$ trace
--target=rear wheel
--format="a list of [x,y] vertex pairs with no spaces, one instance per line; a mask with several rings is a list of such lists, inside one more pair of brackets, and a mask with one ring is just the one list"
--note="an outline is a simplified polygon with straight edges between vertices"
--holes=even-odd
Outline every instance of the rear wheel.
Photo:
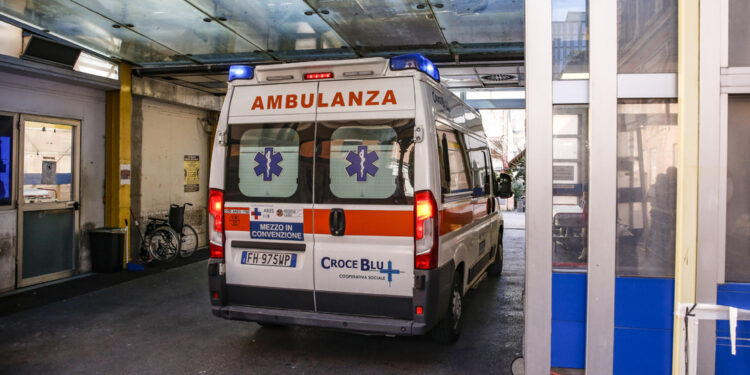
[[148,237],[148,249],[154,259],[168,262],[173,260],[178,256],[180,243],[176,232],[168,226],[162,226],[155,229]]
[[433,338],[437,341],[443,343],[449,343],[454,342],[459,338],[461,330],[461,319],[463,311],[462,279],[460,273],[456,272],[454,275],[450,298],[446,315],[433,329],[431,333]]
[[180,257],[185,258],[190,257],[195,251],[197,247],[198,243],[197,233],[194,228],[189,225],[184,225],[182,229],[182,233],[180,239],[180,251],[179,253]]
[[500,276],[502,272],[503,262],[503,229],[501,226],[496,249],[495,260],[490,265],[487,270],[488,275],[495,277]]

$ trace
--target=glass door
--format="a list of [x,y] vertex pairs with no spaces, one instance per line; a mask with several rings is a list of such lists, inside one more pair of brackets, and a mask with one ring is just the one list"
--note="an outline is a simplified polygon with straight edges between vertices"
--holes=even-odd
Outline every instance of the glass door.
[[25,286],[67,277],[73,274],[76,264],[75,260],[78,238],[79,185],[78,180],[79,151],[79,122],[75,121],[27,116],[22,116],[21,123],[19,149],[20,158],[19,163],[20,171],[18,181],[20,194],[18,199],[19,211],[18,234],[20,250],[18,280],[19,286]]

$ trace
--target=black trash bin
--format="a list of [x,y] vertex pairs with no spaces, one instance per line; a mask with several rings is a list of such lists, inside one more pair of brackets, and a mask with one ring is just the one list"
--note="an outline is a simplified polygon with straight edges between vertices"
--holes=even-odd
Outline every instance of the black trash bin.
[[92,264],[92,271],[100,273],[110,273],[122,270],[122,266],[125,244],[126,228],[99,228],[89,231],[90,244]]

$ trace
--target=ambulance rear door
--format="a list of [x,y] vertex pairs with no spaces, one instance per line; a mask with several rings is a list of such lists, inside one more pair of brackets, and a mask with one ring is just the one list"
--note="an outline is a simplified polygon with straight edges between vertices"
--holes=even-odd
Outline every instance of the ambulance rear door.
[[284,84],[236,86],[231,97],[227,135],[228,148],[225,178],[225,248],[227,295],[230,304],[314,311],[314,302],[312,212],[312,192],[315,125],[315,99],[317,95],[318,82]]
[[317,311],[322,312],[413,319],[414,251],[414,217],[413,213],[415,186],[414,179],[415,151],[414,133],[415,125],[415,93],[413,77],[386,78],[320,82],[319,94],[323,101],[318,102],[317,117],[314,202],[315,294]]

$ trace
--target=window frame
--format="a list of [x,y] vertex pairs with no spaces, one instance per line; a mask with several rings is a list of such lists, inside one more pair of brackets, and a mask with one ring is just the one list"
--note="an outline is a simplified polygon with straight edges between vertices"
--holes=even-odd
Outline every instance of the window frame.
[[16,113],[0,111],[0,116],[12,117],[11,145],[10,156],[11,154],[10,173],[10,204],[0,205],[0,211],[16,210],[18,207],[17,197],[18,189],[18,157],[19,127],[20,115]]
[[[468,140],[472,140],[481,144],[481,147],[471,148],[467,148],[467,154],[469,161],[472,161],[472,153],[480,153],[484,162],[483,168],[485,176],[490,175],[491,165],[489,162],[489,149],[487,143],[469,134],[464,134],[464,137]],[[477,198],[488,197],[491,192],[491,188],[489,187],[485,190],[485,183],[483,180],[479,182],[480,186],[471,186],[472,196]],[[474,171],[473,166],[470,169],[472,185],[474,184]],[[476,194],[476,189],[478,188],[482,189],[482,194]]]
[[[310,171],[307,173],[299,173],[302,171],[306,171],[305,164],[300,156],[298,162],[297,189],[290,197],[249,197],[243,194],[239,187],[239,183],[232,187],[232,179],[236,178],[239,182],[239,153],[236,157],[237,168],[232,168],[233,158],[231,154],[233,145],[237,145],[239,151],[242,136],[246,130],[257,128],[261,129],[265,126],[272,125],[276,128],[285,125],[292,124],[296,124],[295,130],[298,134],[300,151],[306,142],[314,142],[316,122],[312,120],[298,120],[300,121],[280,122],[238,123],[229,124],[226,131],[227,133],[226,153],[224,169],[224,193],[225,201],[230,202],[275,203],[308,204],[312,204],[313,199],[312,188],[308,194],[301,190],[300,186],[304,185],[306,179],[308,179],[307,184],[312,187],[312,166],[314,165],[315,153],[314,151],[310,158]],[[310,128],[303,131],[299,131],[299,125],[310,124]],[[237,128],[245,128],[238,135],[232,131]],[[303,135],[309,132],[313,135],[309,139]],[[232,170],[237,172],[235,176],[232,175]],[[236,139],[232,138],[236,135]]]
[[729,176],[729,159],[730,155],[729,142],[730,111],[729,107],[732,102],[732,98],[744,98],[750,104],[750,92],[742,94],[722,94],[721,106],[720,143],[720,155],[719,202],[718,245],[719,252],[717,268],[718,284],[735,283],[750,284],[750,272],[748,272],[746,280],[740,281],[727,279],[727,272],[728,256],[727,237],[729,220],[728,213],[728,205],[729,198],[728,194]]
[[[701,64],[718,62],[720,74],[715,80],[714,84],[720,87],[720,99],[718,104],[719,132],[717,148],[711,148],[703,138],[707,138],[706,132],[701,132],[701,153],[707,155],[713,152],[718,152],[719,156],[718,160],[719,176],[717,186],[718,204],[718,217],[715,224],[716,230],[705,235],[707,242],[716,243],[716,283],[720,285],[726,283],[726,229],[727,215],[726,211],[727,195],[728,127],[728,109],[731,95],[750,95],[750,85],[746,83],[750,77],[750,66],[731,66],[729,60],[730,51],[729,36],[731,27],[730,23],[729,0],[720,0],[718,5],[720,9],[716,19],[712,19],[718,27],[718,31],[713,35],[718,43],[720,52],[718,56],[702,56]],[[713,222],[704,224],[699,223],[699,231],[709,226],[714,226]],[[710,86],[712,82],[708,82],[705,86]],[[699,262],[699,274],[702,266]],[[714,273],[713,269],[706,272]],[[699,258],[701,253],[699,248]]]
[[[444,124],[438,121],[436,124],[436,134],[441,174],[441,194],[443,203],[458,200],[472,196],[472,179],[468,165],[468,154],[464,139],[466,133],[455,128]],[[449,132],[455,135],[461,153],[463,165],[463,170],[468,186],[466,191],[450,192],[450,180],[445,177],[446,170],[445,166],[447,161],[448,169],[448,174],[452,174],[450,171],[450,164],[449,160],[444,160],[446,150],[443,150],[440,136],[440,132]],[[443,183],[448,182],[447,190]]]
[[[313,200],[314,204],[349,205],[413,205],[416,192],[416,185],[413,180],[414,176],[414,165],[407,171],[407,175],[402,177],[404,185],[400,191],[398,183],[391,196],[384,198],[341,198],[335,195],[330,188],[330,159],[325,167],[318,164],[321,159],[322,142],[331,142],[330,135],[325,139],[321,138],[321,123],[343,124],[357,121],[374,122],[378,121],[380,125],[393,124],[400,121],[405,121],[406,125],[401,129],[392,126],[398,139],[403,139],[401,132],[406,132],[411,140],[410,147],[412,156],[416,151],[417,142],[414,137],[414,129],[418,126],[415,117],[402,117],[397,118],[358,120],[321,120],[315,121],[316,128],[315,133],[315,175],[313,179],[314,188]],[[410,181],[412,189],[411,196],[407,194],[406,185]],[[340,127],[330,131],[331,136]]]
[[[552,131],[552,204],[553,231],[552,266],[552,273],[571,273],[588,274],[589,257],[588,255],[589,243],[588,239],[589,227],[587,207],[590,203],[589,191],[591,154],[589,145],[590,125],[590,105],[586,103],[570,103],[566,104],[553,104]],[[555,212],[556,207],[572,205],[555,203],[555,198],[561,197],[576,197],[577,205],[581,210],[580,214],[582,221],[580,243],[580,249],[576,249],[579,259],[566,262],[557,250],[558,245],[566,246],[566,251],[570,251],[564,241],[578,238],[574,236],[568,237],[567,232],[563,235],[560,228],[576,228],[572,226],[558,226],[556,215],[560,213],[579,213],[561,211]],[[576,140],[576,158],[555,158],[556,140],[572,140]],[[568,133],[556,132],[555,121],[557,116],[576,116],[576,124],[575,133]],[[555,167],[560,166],[560,162],[564,165],[576,164],[573,168],[573,179],[567,183],[555,178]],[[585,204],[581,207],[581,201],[585,199]],[[576,265],[567,265],[571,263],[581,263]],[[575,186],[580,184],[580,189]],[[553,229],[559,229],[558,233]],[[585,258],[580,258],[585,254]]]
[[[677,0],[664,0],[674,2],[674,10],[673,19],[669,19],[667,23],[674,21],[674,61],[664,59],[658,62],[659,67],[657,69],[635,70],[633,66],[629,66],[630,61],[622,61],[624,57],[636,50],[646,50],[643,48],[633,48],[639,46],[629,45],[635,40],[645,40],[650,39],[651,35],[639,34],[643,25],[650,24],[654,24],[654,18],[642,19],[637,19],[643,14],[635,14],[636,19],[632,20],[631,24],[626,25],[622,22],[625,16],[626,8],[635,8],[641,4],[654,5],[646,0],[617,0],[617,10],[616,21],[618,30],[626,30],[626,32],[618,33],[616,45],[617,55],[617,74],[624,74],[665,73],[672,73],[676,74],[678,69],[678,7]],[[655,54],[644,56],[639,55],[636,51],[633,56],[641,58],[646,58],[648,62],[653,62],[655,58],[659,58],[659,54]],[[651,15],[658,14],[666,14],[666,12],[651,11],[653,12],[646,12]],[[633,50],[622,50],[626,47],[629,47]],[[632,60],[638,60],[642,61],[644,60],[635,58]],[[639,5],[637,1],[644,1]],[[643,65],[637,66],[643,68]],[[672,7],[668,6],[667,9]]]
[[[620,105],[627,104],[648,104],[653,103],[663,105],[677,104],[677,98],[618,98],[617,106],[618,110],[617,135],[617,158],[619,166],[621,157],[619,151],[621,147],[620,142],[620,135],[624,133],[620,130],[621,122]],[[620,240],[619,235],[615,239],[615,277],[622,277],[652,278],[671,279],[675,279],[675,265],[665,268],[673,274],[665,274],[659,269],[660,274],[649,273],[639,269],[635,272],[628,271],[624,272],[619,268],[620,250],[618,246]],[[648,215],[648,221],[653,221],[653,216],[648,212],[653,211],[653,207],[649,210],[649,204],[654,204],[647,201],[651,188],[651,175],[649,175],[644,184],[643,176],[648,167],[642,170],[640,165],[638,170],[639,178],[639,182],[642,190],[641,193],[646,195],[642,198],[641,215]],[[618,190],[618,198],[615,202],[615,213],[616,221],[619,221],[619,205],[626,202],[619,202],[620,194]],[[677,248],[674,242],[671,256],[663,258],[674,260]],[[673,228],[676,232],[677,206],[675,202],[674,214],[675,220]],[[649,235],[646,229],[644,220],[643,235]],[[648,150],[644,148],[636,151],[645,154]],[[679,108],[676,112],[667,114],[677,116],[679,112]],[[655,124],[655,126],[663,126],[668,124]],[[675,118],[675,130],[678,125]],[[648,237],[639,241],[648,241]],[[679,143],[679,136],[674,142]],[[617,190],[621,189],[618,182]],[[675,181],[675,195],[676,193],[676,179]],[[675,165],[672,167],[676,168],[679,166]],[[644,186],[649,188],[644,190]],[[677,240],[674,236],[672,240]],[[649,252],[654,252],[650,248]]]
[[[285,128],[280,128],[276,137],[268,137],[263,135],[264,128],[248,128],[240,135],[239,144],[238,179],[239,177],[238,189],[240,193],[249,198],[255,196],[246,194],[245,189],[263,191],[267,194],[270,193],[275,195],[265,195],[265,197],[272,198],[288,198],[294,196],[299,188],[299,169],[300,152],[302,144],[300,134],[296,129],[292,129],[294,139],[288,140],[291,145],[282,145],[276,144],[272,146],[266,145],[244,145],[248,148],[255,148],[257,151],[245,151],[247,155],[244,160],[251,165],[243,165],[243,145],[246,136],[250,133],[259,133],[254,141],[260,143],[264,138],[268,140],[272,138],[272,142],[276,142],[278,138],[282,137],[282,130]],[[296,170],[290,170],[289,172],[294,174],[294,189],[288,195],[276,195],[279,191],[285,194],[287,194],[291,187],[283,184],[276,186],[271,183],[272,186],[263,186],[265,182],[265,175],[263,178],[263,183],[259,184],[257,179],[262,175],[255,172],[256,176],[253,176],[254,168],[253,163],[259,163],[255,159],[259,154],[263,154],[268,159],[269,147],[272,153],[277,148],[276,154],[280,154],[284,162],[284,154],[288,153],[284,148],[292,148],[296,147]],[[253,186],[243,186],[242,180],[247,177],[251,180],[255,177],[255,181],[249,184]],[[274,178],[269,170],[269,176],[272,182]],[[281,171],[276,178],[281,179]],[[273,160],[273,154],[269,157]],[[297,144],[292,145],[293,141]],[[285,175],[284,178],[289,179]]]

